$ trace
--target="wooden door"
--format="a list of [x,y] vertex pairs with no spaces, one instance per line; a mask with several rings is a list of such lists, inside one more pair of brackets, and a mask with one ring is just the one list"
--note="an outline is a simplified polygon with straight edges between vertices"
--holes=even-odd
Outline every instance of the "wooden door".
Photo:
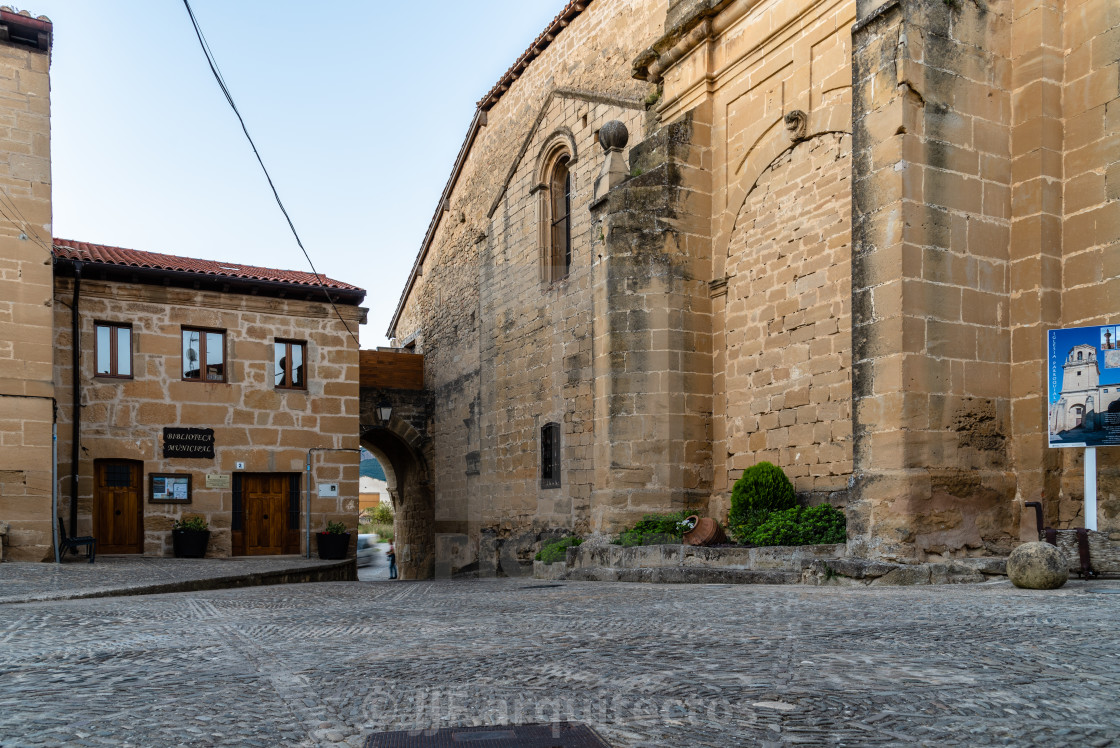
[[245,476],[243,480],[244,524],[245,555],[278,555],[284,552],[284,542],[287,531],[287,499],[288,479],[286,475],[257,474]]
[[[95,527],[94,534],[98,542],[98,552],[112,554],[143,553],[143,525],[141,493],[142,480],[140,463],[130,461],[100,460],[95,463],[96,492],[95,499]],[[74,529],[68,528],[71,534],[75,534]]]

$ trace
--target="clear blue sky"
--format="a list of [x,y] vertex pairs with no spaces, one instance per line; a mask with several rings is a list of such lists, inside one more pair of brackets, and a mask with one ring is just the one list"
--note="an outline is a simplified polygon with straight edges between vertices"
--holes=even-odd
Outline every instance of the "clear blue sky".
[[[370,319],[361,334],[363,348],[385,344],[384,333],[475,109],[475,105],[564,5],[563,0],[438,0],[422,3],[389,1],[192,0],[192,6],[227,82],[319,272],[366,288]],[[52,19],[55,31],[52,64],[53,234],[58,237],[158,252],[291,269],[307,268],[234,116],[210,74],[181,0],[39,0],[17,7]]]

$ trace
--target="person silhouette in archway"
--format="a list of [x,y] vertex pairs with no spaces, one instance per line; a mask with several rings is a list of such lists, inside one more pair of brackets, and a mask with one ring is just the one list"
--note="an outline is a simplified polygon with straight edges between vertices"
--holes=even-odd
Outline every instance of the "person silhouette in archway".
[[389,579],[397,579],[397,569],[395,551],[393,541],[390,539],[389,547],[387,551],[386,551],[389,562]]

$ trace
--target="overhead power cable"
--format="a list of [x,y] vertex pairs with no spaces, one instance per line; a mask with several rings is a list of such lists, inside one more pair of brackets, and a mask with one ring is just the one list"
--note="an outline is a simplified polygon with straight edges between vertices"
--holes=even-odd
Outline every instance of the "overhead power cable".
[[[19,226],[27,238],[44,249],[52,255],[52,246],[43,240],[42,236],[38,231],[26,218],[8,191],[6,187],[0,186],[0,215]],[[17,213],[19,218],[14,217]]]
[[202,32],[188,0],[183,0],[197,37],[212,73],[229,105],[237,117],[267,180],[277,204],[285,218],[298,245],[305,257],[320,288],[340,321],[360,349],[360,344],[357,337],[341,314],[310,257],[280,197],[269,172],[251,136],[219,69],[217,62]]

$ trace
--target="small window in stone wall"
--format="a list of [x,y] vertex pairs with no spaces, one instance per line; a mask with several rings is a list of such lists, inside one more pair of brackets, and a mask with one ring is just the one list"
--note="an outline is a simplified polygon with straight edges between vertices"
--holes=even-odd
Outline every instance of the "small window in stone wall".
[[561,465],[560,450],[561,440],[559,423],[551,422],[544,425],[541,430],[541,488],[557,488],[561,486]]
[[225,330],[211,330],[183,327],[182,332],[182,378],[189,381],[226,382]]
[[276,388],[293,389],[306,389],[307,385],[306,372],[306,344],[300,341],[276,340],[274,344],[274,383]]
[[132,330],[131,325],[98,321],[95,325],[96,341],[96,376],[101,377],[132,378]]

